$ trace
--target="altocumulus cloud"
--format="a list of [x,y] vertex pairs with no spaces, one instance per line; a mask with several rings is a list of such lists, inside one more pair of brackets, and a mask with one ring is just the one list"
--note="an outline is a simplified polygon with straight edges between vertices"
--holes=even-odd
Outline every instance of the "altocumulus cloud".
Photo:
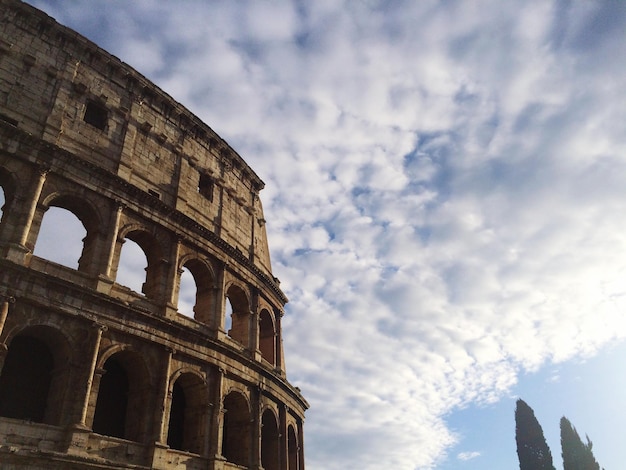
[[[268,184],[263,193],[274,267],[290,300],[283,325],[289,376],[312,404],[305,423],[308,468],[330,470],[393,468],[433,468],[457,438],[446,426],[443,417],[458,406],[496,400],[516,382],[519,372],[593,353],[605,344],[621,339],[626,290],[626,185],[626,111],[620,99],[626,90],[623,32],[626,24],[626,3],[538,1],[408,2],[296,2],[104,1],[64,3],[42,0],[31,2],[130,63],[205,120],[235,147]],[[474,452],[459,454],[459,460],[478,457]]]

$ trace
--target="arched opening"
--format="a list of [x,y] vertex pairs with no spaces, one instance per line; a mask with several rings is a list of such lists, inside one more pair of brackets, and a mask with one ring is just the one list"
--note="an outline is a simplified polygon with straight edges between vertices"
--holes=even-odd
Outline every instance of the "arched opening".
[[161,246],[153,235],[143,230],[132,230],[126,234],[119,255],[118,268],[115,276],[117,284],[122,284],[137,292],[143,293],[147,298],[158,300],[161,296],[165,275],[163,271],[166,263],[163,257]]
[[259,348],[261,352],[261,356],[272,365],[276,365],[276,331],[273,317],[267,309],[263,309],[260,314],[259,323]]
[[101,378],[93,425],[93,431],[100,434],[122,438],[126,438],[126,419],[128,404],[129,382],[127,373],[124,367],[114,356],[107,360],[104,366],[104,374]]
[[69,372],[68,365],[70,361],[71,349],[65,337],[57,330],[47,326],[40,325],[27,328],[15,336],[10,343],[0,376],[0,415],[10,417],[55,425],[63,425],[65,399],[68,388]]
[[122,351],[108,358],[102,368],[102,374],[100,378],[92,428],[95,433],[136,441],[144,440],[146,430],[145,423],[150,421],[151,417],[148,412],[152,398],[150,390],[148,374],[142,359],[139,355],[130,351]]
[[211,320],[215,302],[215,295],[214,280],[211,272],[207,266],[199,260],[192,259],[184,263],[179,292],[179,311],[185,315],[185,311],[181,309],[181,306],[185,308],[187,312],[191,312],[195,319],[206,324],[212,324]]
[[46,343],[38,338],[24,334],[14,338],[11,342],[0,377],[0,415],[5,417],[28,420],[43,423],[45,418],[52,378],[52,372],[55,366],[52,352]]
[[295,430],[291,424],[288,428],[288,470],[299,470],[298,463],[299,459],[298,458],[298,443]]
[[224,399],[224,414],[222,450],[222,454],[227,461],[239,465],[247,467],[250,463],[251,424],[250,413],[246,399],[240,393],[234,392],[230,392]]
[[173,386],[168,431],[167,444],[172,448],[182,450],[186,450],[184,446],[185,414],[185,411],[187,406],[184,388],[180,385],[180,381],[176,381]]
[[34,242],[33,253],[40,257],[86,273],[95,274],[98,267],[96,250],[100,223],[96,212],[87,200],[71,195],[59,195],[44,204],[49,207],[46,212],[35,217],[34,226],[38,226],[37,238]]
[[74,213],[67,209],[59,207],[50,207],[45,213],[42,221],[34,250],[34,254],[39,257],[46,259],[73,269],[78,269],[80,260],[83,250],[83,244],[86,239],[87,232],[82,223]]
[[120,255],[120,259],[116,277],[116,282],[129,288],[138,293],[142,293],[144,283],[146,279],[146,274],[148,265],[148,261],[145,253],[139,244],[130,239],[125,239]]
[[261,463],[264,470],[279,470],[279,435],[277,421],[275,415],[271,410],[267,409],[262,416],[261,445]]
[[232,308],[231,320],[232,324],[230,329],[227,330],[230,337],[241,344],[245,347],[249,347],[250,317],[250,309],[248,299],[244,290],[236,285],[231,285],[227,292],[227,300],[229,301]]
[[207,418],[208,393],[205,385],[201,379],[193,374],[187,373],[181,375],[173,385],[168,431],[167,443],[171,448],[199,454],[203,454],[203,445],[205,434],[207,430],[205,425]]
[[195,280],[191,272],[185,267],[183,267],[180,280],[178,303],[178,312],[188,317],[193,318],[194,316],[194,309],[196,301],[196,289],[197,291]]

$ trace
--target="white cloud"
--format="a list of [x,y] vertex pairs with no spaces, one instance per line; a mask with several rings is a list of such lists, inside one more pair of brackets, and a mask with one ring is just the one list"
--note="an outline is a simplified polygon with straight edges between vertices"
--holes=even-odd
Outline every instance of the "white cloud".
[[462,452],[457,455],[457,458],[462,461],[466,461],[474,459],[481,456],[481,453],[476,451],[473,451],[469,452]]
[[[263,197],[275,272],[290,299],[283,325],[289,378],[300,387],[312,405],[306,422],[307,464],[310,469],[374,469],[382,459],[390,469],[431,468],[457,438],[442,421],[447,412],[467,403],[494,401],[516,382],[519,371],[591,354],[613,339],[622,337],[626,260],[625,181],[626,113],[618,98],[626,87],[626,62],[617,55],[625,20],[623,8],[591,3],[523,2],[392,2],[230,3],[217,6],[191,1],[171,5],[150,1],[117,4],[115,11],[54,6],[57,19],[88,33],[98,18],[112,18],[124,27],[113,29],[107,21],[92,32],[101,45],[148,75],[225,137],[267,182]],[[469,459],[479,456],[471,452],[458,455]]]

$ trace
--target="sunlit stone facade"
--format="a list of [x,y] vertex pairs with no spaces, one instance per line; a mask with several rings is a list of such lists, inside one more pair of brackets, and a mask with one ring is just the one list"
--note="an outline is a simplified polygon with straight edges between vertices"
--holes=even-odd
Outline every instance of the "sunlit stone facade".
[[[287,300],[271,270],[263,212],[259,196],[264,184],[242,158],[204,123],[135,70],[36,9],[15,0],[0,0],[0,182],[5,198],[0,227],[0,456],[1,468],[56,469],[122,468],[187,469],[304,469],[303,422],[307,401],[286,379],[280,322]],[[67,209],[81,222],[86,234],[76,270],[34,255],[36,244],[45,242],[40,229],[50,207]],[[116,282],[125,240],[139,244],[147,259],[141,294]],[[193,276],[196,291],[193,318],[178,310],[181,275],[187,269]],[[57,240],[59,250],[69,249]]]

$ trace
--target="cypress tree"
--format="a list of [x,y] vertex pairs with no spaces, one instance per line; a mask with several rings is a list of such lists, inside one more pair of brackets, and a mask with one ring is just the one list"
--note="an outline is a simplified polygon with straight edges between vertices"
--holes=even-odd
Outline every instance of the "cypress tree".
[[560,423],[562,456],[563,460],[564,470],[600,470],[600,467],[595,458],[592,451],[592,443],[587,435],[587,444],[584,444],[577,431],[566,417],[562,417]]
[[545,440],[542,428],[535,417],[534,412],[523,400],[517,399],[515,414],[517,452],[520,465],[520,470],[555,470],[550,450]]

